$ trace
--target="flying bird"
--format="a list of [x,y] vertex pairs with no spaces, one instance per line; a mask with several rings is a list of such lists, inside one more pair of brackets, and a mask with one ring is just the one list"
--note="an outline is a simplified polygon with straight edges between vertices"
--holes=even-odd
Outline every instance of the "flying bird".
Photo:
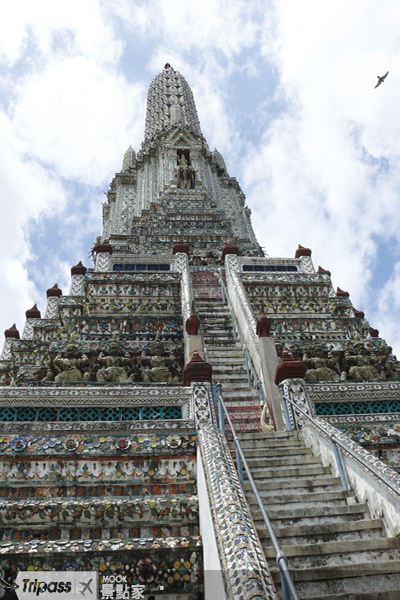
[[381,76],[376,76],[378,77],[378,81],[375,87],[374,88],[374,89],[378,87],[381,83],[383,83],[385,79],[389,73],[389,70],[385,75]]

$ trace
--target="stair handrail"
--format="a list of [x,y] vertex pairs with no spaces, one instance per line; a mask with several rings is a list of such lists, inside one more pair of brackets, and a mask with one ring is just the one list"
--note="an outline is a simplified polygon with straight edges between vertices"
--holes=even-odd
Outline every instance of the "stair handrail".
[[280,573],[281,583],[284,600],[300,600],[293,582],[290,572],[287,558],[279,544],[271,522],[265,509],[262,500],[255,483],[231,419],[222,397],[222,384],[218,383],[216,386],[217,392],[217,399],[219,411],[219,427],[222,433],[226,434],[223,413],[225,416],[233,436],[233,440],[236,448],[237,462],[237,469],[242,488],[244,491],[244,483],[242,469],[243,465],[254,493],[267,529],[276,554],[276,562]]
[[[310,421],[315,428],[321,431],[324,436],[331,440],[334,446],[341,448],[343,452],[350,455],[355,461],[360,463],[367,471],[369,471],[389,488],[396,495],[400,497],[400,487],[391,481],[382,474],[371,464],[356,452],[348,445],[339,438],[335,433],[331,433],[324,425],[311,416],[292,400],[286,397],[285,401],[289,402],[294,410],[295,415],[297,411],[299,412]],[[375,462],[381,462],[378,458]],[[391,469],[385,465],[386,469]],[[394,470],[393,474],[397,474]],[[339,454],[339,460],[341,460]],[[296,420],[295,423],[297,427]],[[340,465],[339,468],[340,473]]]

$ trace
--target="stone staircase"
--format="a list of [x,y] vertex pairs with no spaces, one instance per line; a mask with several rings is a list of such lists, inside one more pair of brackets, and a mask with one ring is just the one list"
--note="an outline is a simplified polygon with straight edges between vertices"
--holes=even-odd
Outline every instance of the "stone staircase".
[[196,299],[196,309],[201,323],[204,345],[207,351],[207,358],[213,369],[213,383],[222,383],[223,398],[238,431],[258,431],[260,419],[260,403],[257,388],[249,385],[242,348],[240,343],[235,337],[233,332],[230,312],[227,306],[218,298]]
[[[340,479],[332,475],[330,469],[324,466],[298,438],[298,432],[254,433],[239,433],[240,441],[260,494],[263,499],[280,545],[287,556],[292,576],[300,598],[314,600],[396,600],[400,598],[400,539],[387,537],[382,519],[371,518],[366,504],[359,504],[353,492],[342,490]],[[249,483],[245,480],[245,491],[251,510],[254,522],[277,588],[280,593],[280,581],[278,569],[275,565],[275,554],[257,503]],[[231,439],[229,443],[234,458],[234,447]]]

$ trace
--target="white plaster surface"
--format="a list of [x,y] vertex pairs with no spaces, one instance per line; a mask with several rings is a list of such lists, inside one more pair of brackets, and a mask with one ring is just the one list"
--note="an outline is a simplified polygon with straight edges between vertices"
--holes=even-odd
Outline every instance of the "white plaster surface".
[[220,561],[216,542],[216,538],[211,513],[202,460],[199,448],[197,451],[197,482],[199,505],[200,530],[203,546],[204,574],[205,600],[225,600],[226,598]]

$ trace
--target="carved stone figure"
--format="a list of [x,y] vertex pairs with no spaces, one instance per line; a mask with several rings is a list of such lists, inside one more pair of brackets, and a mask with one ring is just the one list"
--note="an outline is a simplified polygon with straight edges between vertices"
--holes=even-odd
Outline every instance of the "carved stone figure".
[[379,372],[372,363],[371,355],[367,349],[366,350],[361,342],[354,345],[354,350],[346,350],[344,354],[344,365],[349,379],[379,379]]
[[129,353],[125,353],[118,342],[112,340],[107,346],[106,350],[100,353],[98,358],[98,362],[101,367],[97,373],[97,382],[115,382],[120,383],[129,381],[128,368],[131,364],[131,360]]
[[177,187],[183,189],[195,189],[195,179],[196,171],[188,163],[186,157],[182,152],[178,160],[178,166],[174,172],[177,179]]
[[162,342],[156,339],[155,341],[150,344],[148,349],[142,353],[141,362],[143,367],[142,374],[143,381],[154,382],[167,382],[169,383],[179,381],[179,374],[173,366],[176,361],[175,351],[172,351],[168,356]]
[[340,381],[340,376],[338,370],[337,371],[338,366],[334,355],[330,352],[325,352],[323,348],[319,346],[314,346],[312,350],[312,354],[310,357],[307,352],[304,354],[302,359],[308,368],[306,375],[306,381],[310,382],[329,381]]
[[[57,374],[53,377],[56,383],[65,382],[73,382],[85,380],[84,373],[84,369],[88,362],[87,356],[81,354],[78,348],[75,344],[71,343],[67,345],[65,350],[61,356],[56,356],[53,361],[53,366]],[[46,378],[46,380],[51,380],[52,372],[49,368]]]

